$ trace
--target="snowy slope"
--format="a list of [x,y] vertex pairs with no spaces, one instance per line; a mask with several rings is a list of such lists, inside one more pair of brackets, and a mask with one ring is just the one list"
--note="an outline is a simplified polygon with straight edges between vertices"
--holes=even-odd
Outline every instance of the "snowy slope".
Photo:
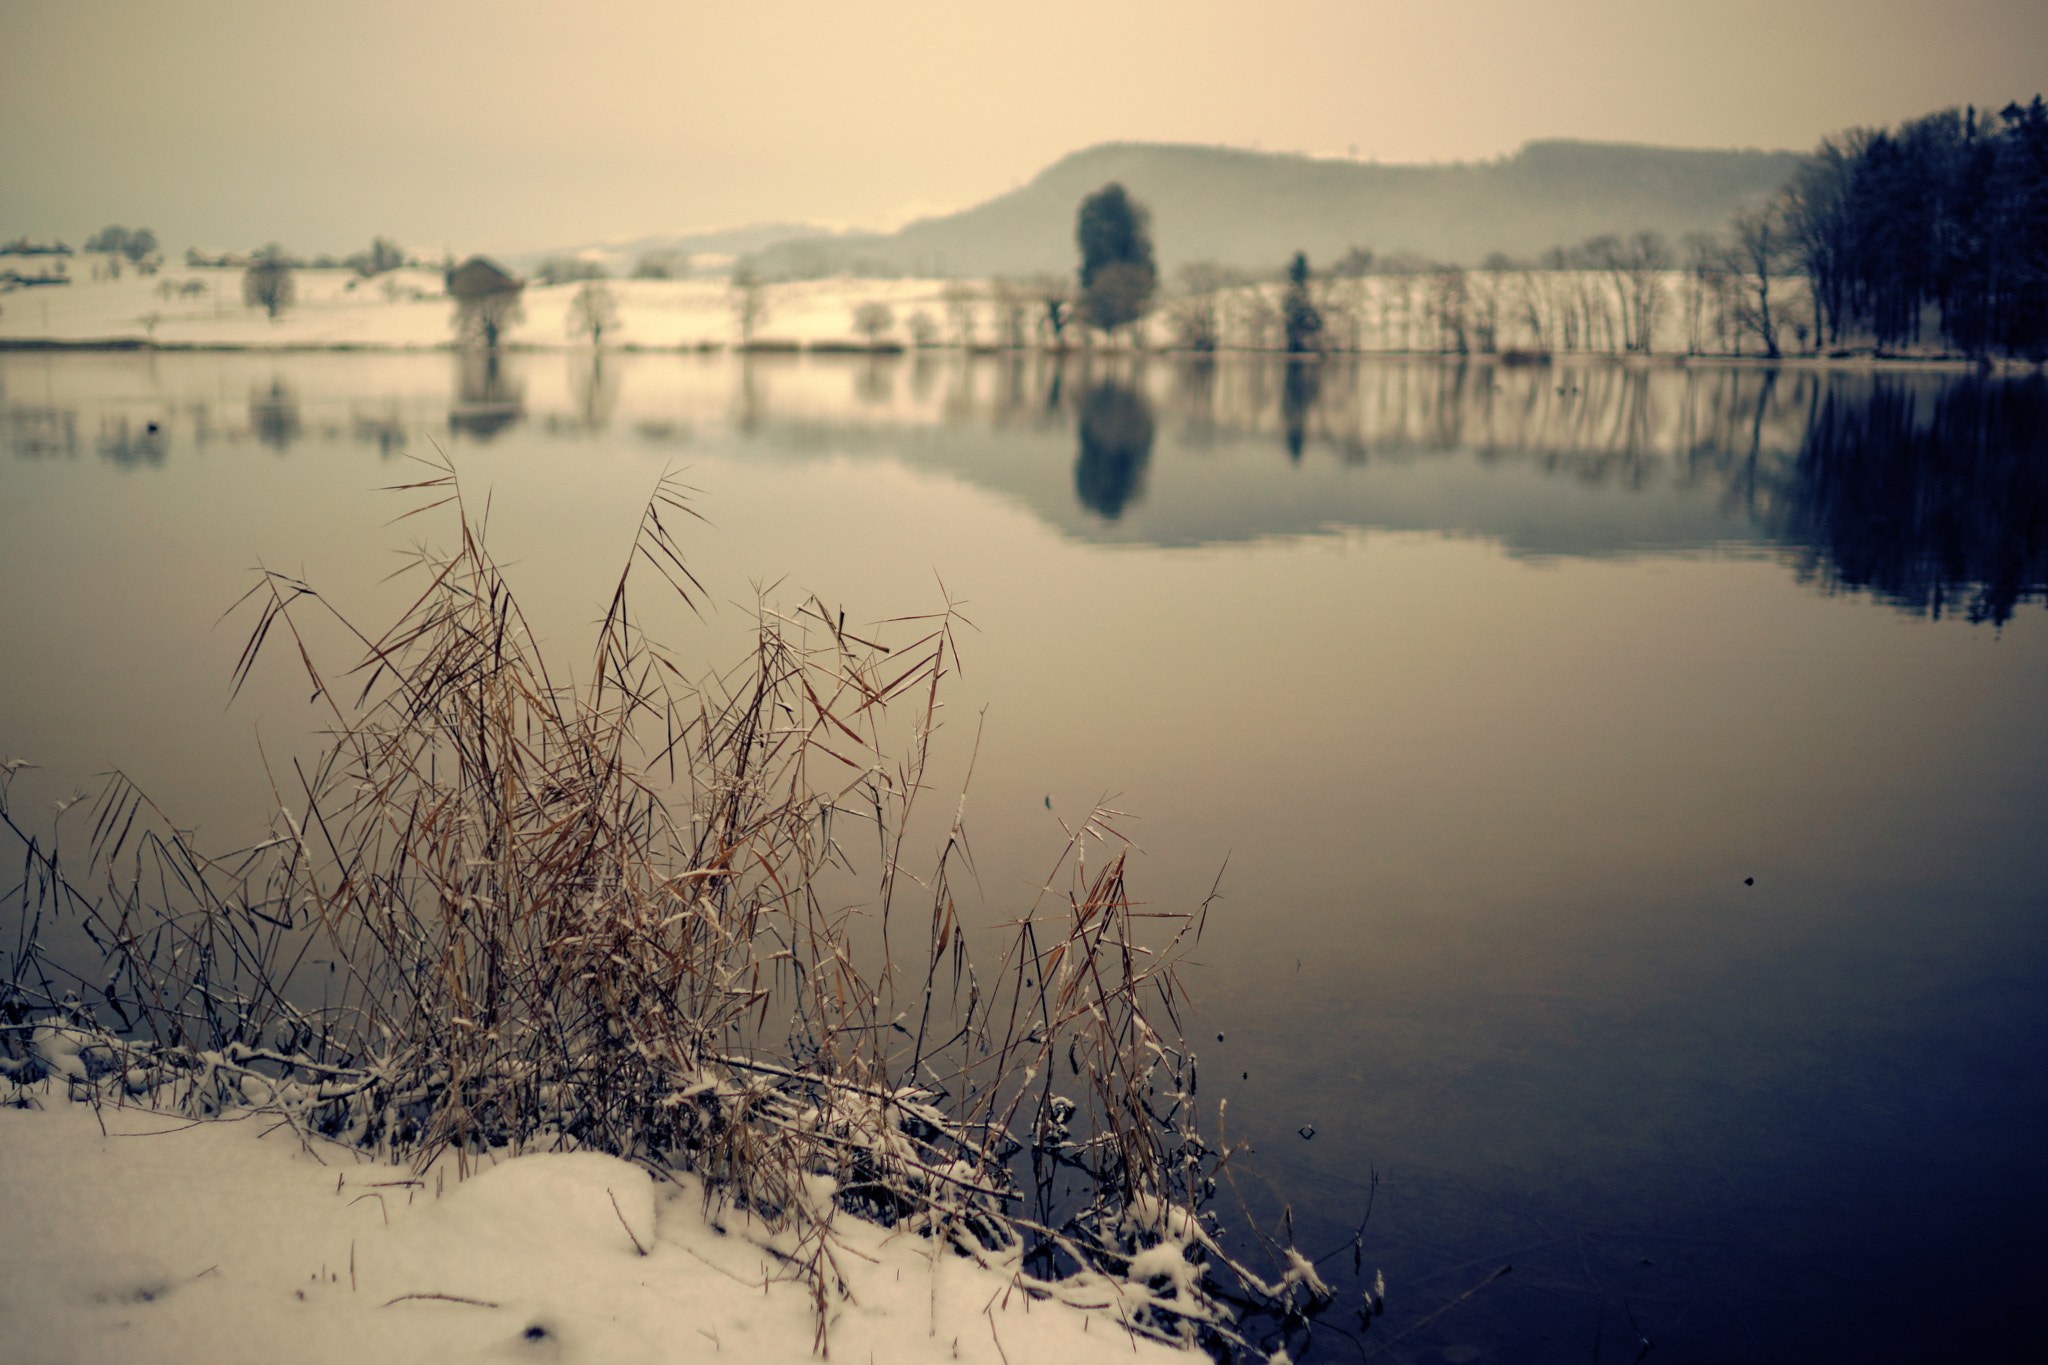
[[[270,1115],[194,1124],[141,1109],[94,1110],[41,1089],[44,1110],[0,1109],[0,1357],[43,1365],[137,1362],[462,1365],[466,1361],[659,1362],[674,1361],[803,1362],[818,1355],[818,1319],[802,1277],[784,1258],[812,1254],[730,1212],[709,1216],[698,1186],[657,1185],[642,1169],[593,1153],[527,1154],[460,1179],[452,1157],[420,1176],[316,1139],[306,1143]],[[888,1362],[1186,1361],[1185,1355],[1123,1333],[1112,1314],[1029,1300],[1002,1272],[844,1217],[828,1250],[846,1293],[827,1308],[825,1343],[833,1360]]]

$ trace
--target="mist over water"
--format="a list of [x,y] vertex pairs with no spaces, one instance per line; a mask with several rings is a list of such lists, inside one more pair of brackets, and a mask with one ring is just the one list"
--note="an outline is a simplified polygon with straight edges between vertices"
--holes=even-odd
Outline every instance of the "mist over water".
[[959,603],[975,625],[948,712],[953,773],[982,732],[967,812],[988,922],[1016,912],[1070,823],[1102,799],[1129,813],[1138,894],[1179,907],[1223,888],[1193,976],[1205,1104],[1229,1098],[1227,1134],[1251,1140],[1239,1189],[1263,1215],[1288,1202],[1304,1248],[1346,1247],[1370,1199],[1362,1262],[1413,1320],[1510,1262],[1516,1270],[1398,1350],[1410,1359],[1587,1360],[1596,1335],[1635,1358],[1631,1317],[1664,1359],[1994,1357],[2020,1333],[2048,1195],[2033,1152],[2048,1124],[2048,851],[2038,831],[2048,803],[2048,388],[2039,377],[1679,366],[1043,358],[737,358],[579,353],[557,355],[0,355],[0,755],[35,759],[14,788],[44,810],[118,764],[206,845],[251,839],[273,809],[271,778],[318,744],[303,683],[281,664],[225,706],[243,624],[219,620],[261,563],[301,575],[367,628],[384,625],[412,591],[386,578],[409,545],[447,530],[387,487],[420,477],[407,453],[448,452],[545,641],[575,673],[654,480],[677,468],[707,520],[684,540],[717,610],[654,614],[648,625],[708,667],[731,659],[754,601],[820,598],[863,622]]

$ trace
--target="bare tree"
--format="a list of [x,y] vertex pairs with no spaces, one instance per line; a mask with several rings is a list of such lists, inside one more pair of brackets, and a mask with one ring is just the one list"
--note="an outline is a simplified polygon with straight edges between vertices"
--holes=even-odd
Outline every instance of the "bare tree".
[[243,280],[243,293],[245,304],[251,307],[262,307],[272,321],[296,299],[291,259],[281,246],[272,242],[252,255]]
[[1042,310],[1040,325],[1049,347],[1054,350],[1065,350],[1065,330],[1072,319],[1074,303],[1074,285],[1069,278],[1053,275],[1041,275],[1033,278],[1030,286]]
[[1787,261],[1792,239],[1786,230],[1782,203],[1774,202],[1739,211],[1732,222],[1734,262],[1739,296],[1736,318],[1739,329],[1754,335],[1763,346],[1767,357],[1774,360],[1781,357],[1779,334],[1780,319],[1774,311],[1772,287]]
[[83,249],[89,253],[103,253],[113,257],[123,257],[146,273],[154,273],[153,266],[144,265],[158,255],[158,241],[153,231],[145,227],[131,231],[119,225],[111,225],[86,240]]
[[1431,317],[1435,324],[1437,349],[1462,355],[1469,353],[1468,322],[1469,292],[1465,270],[1455,265],[1440,266],[1432,272],[1430,306]]
[[939,327],[927,310],[919,309],[908,318],[905,325],[911,334],[914,345],[919,348],[928,348],[938,343]]
[[1228,271],[1211,262],[1192,262],[1183,265],[1178,272],[1179,294],[1168,307],[1178,345],[1184,349],[1203,353],[1215,351],[1222,342],[1217,295],[1229,281]]
[[1856,165],[1872,138],[1868,133],[1856,131],[1823,140],[1815,153],[1804,160],[1786,190],[1785,210],[1787,231],[1807,279],[1815,316],[1816,345],[1840,342],[1850,305],[1850,267],[1856,245],[1851,215],[1847,212]]
[[487,258],[476,256],[446,273],[447,291],[457,302],[455,322],[460,342],[466,346],[479,346],[495,352],[506,330],[524,319],[522,299],[524,284]]
[[1364,350],[1364,331],[1374,260],[1373,250],[1354,245],[1329,268],[1320,298],[1326,334],[1332,347],[1356,352]]
[[1509,281],[1514,269],[1513,264],[1504,253],[1492,252],[1485,258],[1480,269],[1466,277],[1472,305],[1470,315],[1475,350],[1482,354],[1493,354],[1498,348],[1504,302]]
[[1621,272],[1624,337],[1629,349],[1648,355],[1653,347],[1655,327],[1664,303],[1664,276],[1674,265],[1669,245],[1661,233],[1647,230],[1637,232],[1627,242],[1621,256]]
[[618,311],[615,298],[609,286],[602,281],[592,280],[584,283],[572,300],[568,312],[567,325],[570,336],[588,335],[593,348],[602,348],[604,333],[618,328]]
[[765,291],[765,284],[752,269],[742,266],[733,272],[730,282],[730,300],[736,321],[740,329],[742,346],[752,345],[757,328],[766,321],[770,312]]
[[678,250],[660,250],[645,253],[639,257],[631,273],[632,279],[645,279],[666,280],[683,278],[689,274],[690,258],[689,253]]
[[1688,354],[1698,355],[1704,352],[1710,328],[1725,342],[1726,321],[1725,300],[1729,258],[1726,246],[1711,233],[1692,233],[1685,238],[1686,264],[1682,302]]
[[1253,350],[1266,350],[1272,347],[1273,335],[1281,320],[1280,311],[1268,297],[1262,287],[1254,285],[1238,293],[1236,301],[1234,329],[1243,340],[1243,346]]
[[1035,295],[1028,285],[1007,278],[995,278],[990,285],[990,299],[994,309],[997,344],[1007,349],[1018,350],[1026,349],[1030,344]]
[[860,305],[855,309],[853,323],[855,330],[866,338],[870,349],[877,347],[882,339],[895,325],[895,316],[892,307],[885,302],[870,301]]
[[1581,348],[1581,317],[1577,279],[1576,261],[1572,253],[1561,247],[1553,247],[1543,254],[1538,286],[1543,296],[1545,310],[1551,321],[1551,331],[1557,350],[1568,352]]
[[1623,349],[1626,338],[1617,334],[1616,310],[1619,306],[1625,314],[1625,288],[1621,240],[1613,234],[1600,234],[1586,240],[1570,254],[1569,263],[1574,298],[1580,314],[1580,332],[1585,349],[1614,351]]
[[942,294],[942,301],[957,341],[963,350],[971,350],[974,344],[979,295],[972,285],[956,281],[946,284]]
[[362,278],[372,278],[400,268],[404,263],[404,254],[394,241],[377,235],[368,250],[355,253],[346,258],[343,263]]
[[1532,349],[1539,354],[1548,354],[1552,348],[1554,311],[1551,304],[1550,272],[1523,265],[1516,270],[1511,286],[1515,314],[1529,334]]

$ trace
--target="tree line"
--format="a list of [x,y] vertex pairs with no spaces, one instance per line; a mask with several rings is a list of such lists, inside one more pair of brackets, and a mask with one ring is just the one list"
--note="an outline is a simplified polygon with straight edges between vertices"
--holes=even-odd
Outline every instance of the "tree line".
[[1796,174],[1779,205],[1789,249],[1808,280],[1818,325],[1832,344],[1866,334],[1881,348],[1917,343],[1930,328],[1948,345],[1967,354],[2048,355],[2048,110],[2039,94],[2027,105],[2009,104],[1993,119],[1972,108],[1933,113],[1892,130],[1855,130],[1826,139]]
[[[976,322],[993,310],[994,347],[1066,349],[1074,330],[1146,346],[1146,320],[1163,306],[1169,345],[1202,354],[1228,346],[1299,354],[1372,350],[1544,355],[1560,352],[1648,353],[1679,338],[1686,353],[1781,354],[1865,346],[1880,352],[1932,343],[1972,356],[2048,357],[2048,111],[2039,95],[1990,115],[1948,109],[1884,130],[1853,129],[1824,139],[1777,196],[1739,211],[1722,234],[1693,234],[1675,246],[1655,231],[1597,235],[1524,261],[1494,253],[1477,269],[1357,248],[1319,271],[1298,251],[1283,271],[1263,276],[1209,261],[1181,265],[1172,288],[1162,291],[1149,210],[1116,182],[1084,197],[1075,215],[1078,267],[1073,276],[949,283],[942,305],[958,345],[977,348]],[[582,283],[576,329],[598,341],[618,323],[601,264],[557,256],[536,269],[541,284]],[[209,259],[188,251],[187,264],[244,266],[246,302],[275,314],[292,301],[290,270],[307,264],[273,245],[248,256]],[[765,282],[742,263],[732,282],[744,343],[766,315]],[[140,263],[157,259],[154,233],[110,226],[86,247]],[[381,237],[366,252],[310,265],[345,265],[367,278],[415,263]],[[852,325],[875,348],[897,323],[886,304],[858,306]],[[689,273],[688,257],[650,252],[632,272],[636,279],[670,279]],[[916,346],[939,343],[939,323],[922,311],[905,322]]]
[[[1825,139],[1778,195],[1740,210],[1721,234],[1692,234],[1675,246],[1656,231],[1600,235],[1520,261],[1495,252],[1477,269],[1357,248],[1319,272],[1298,252],[1278,280],[1209,261],[1184,264],[1164,305],[1170,345],[1201,354],[1227,345],[1295,354],[1370,349],[1464,353],[1587,351],[1648,354],[1676,324],[1687,353],[1781,354],[1862,345],[1881,352],[1934,340],[1966,355],[2048,356],[2048,111],[2040,96],[1983,117],[1973,108],[1934,113],[1889,130],[1854,130]],[[1070,312],[1113,341],[1153,311],[1159,283],[1147,210],[1117,183],[1084,198],[1076,218],[1080,265],[1075,282],[1050,278],[990,283],[1001,345],[1027,345],[1029,312],[1038,308],[1037,341],[1064,348]],[[973,340],[965,286],[948,295],[963,345]]]

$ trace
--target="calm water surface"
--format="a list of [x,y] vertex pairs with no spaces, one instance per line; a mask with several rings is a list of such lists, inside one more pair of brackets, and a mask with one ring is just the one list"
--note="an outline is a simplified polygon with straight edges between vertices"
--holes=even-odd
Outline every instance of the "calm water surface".
[[1388,1360],[1635,1360],[1647,1334],[1661,1359],[1999,1358],[2029,1334],[2048,1225],[2048,840],[2048,393],[2041,380],[1594,366],[1529,369],[1392,361],[1291,372],[1276,363],[1054,367],[1034,360],[758,361],[666,356],[511,355],[495,367],[436,356],[10,356],[0,364],[0,751],[37,760],[16,794],[57,801],[117,763],[208,842],[248,838],[273,806],[265,773],[312,749],[315,716],[282,660],[226,706],[242,623],[220,618],[258,563],[302,573],[365,625],[386,621],[406,589],[380,581],[432,519],[400,521],[411,453],[449,452],[548,642],[577,664],[656,477],[681,469],[708,521],[688,541],[718,610],[652,623],[710,663],[733,657],[757,591],[793,605],[811,592],[869,622],[958,601],[974,625],[950,711],[957,773],[978,723],[984,734],[969,807],[988,919],[1015,911],[1071,822],[1104,797],[1129,814],[1140,894],[1185,907],[1229,864],[1192,985],[1202,1005],[1203,1087],[1257,1151],[1238,1183],[1262,1214],[1288,1203],[1304,1247],[1346,1245],[1379,1172],[1364,1265],[1385,1267],[1392,1305],[1369,1348],[1511,1263],[1515,1271],[1387,1354]]

